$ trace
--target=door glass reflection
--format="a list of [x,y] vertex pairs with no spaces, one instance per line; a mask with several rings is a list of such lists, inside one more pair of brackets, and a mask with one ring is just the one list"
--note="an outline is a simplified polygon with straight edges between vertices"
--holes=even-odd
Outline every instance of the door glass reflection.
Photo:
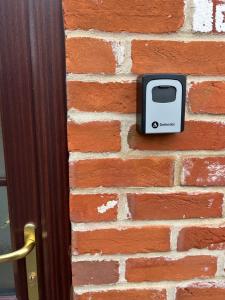
[[[0,214],[0,255],[6,253],[11,252],[10,228],[9,224],[8,205],[7,196],[7,192],[6,187],[0,187],[0,199],[1,203]],[[4,263],[6,264],[0,264],[0,296],[5,295],[10,295],[15,293],[14,288],[14,282],[12,264]]]
[[[0,129],[0,255],[11,252],[12,251],[11,247],[10,228],[9,214],[8,209],[7,186],[6,187],[7,182],[5,176],[4,156],[3,149],[3,144],[1,128]],[[10,263],[0,264],[0,300],[7,299],[3,296],[10,296],[15,295],[15,287],[14,282],[13,265]]]
[[1,127],[1,123],[0,125],[0,178],[4,179],[5,177],[5,168],[4,159],[3,144],[2,132]]

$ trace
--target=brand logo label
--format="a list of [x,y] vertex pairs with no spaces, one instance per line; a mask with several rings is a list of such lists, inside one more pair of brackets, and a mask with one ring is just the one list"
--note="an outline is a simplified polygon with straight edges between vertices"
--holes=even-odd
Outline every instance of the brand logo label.
[[156,129],[159,127],[159,123],[156,121],[155,120],[152,124],[152,126],[155,130]]
[[175,123],[171,123],[173,122],[169,123],[160,123],[160,126],[175,126]]
[[175,123],[171,122],[172,123],[159,123],[156,121],[155,120],[152,124],[152,128],[157,129],[158,127],[169,126],[175,126]]

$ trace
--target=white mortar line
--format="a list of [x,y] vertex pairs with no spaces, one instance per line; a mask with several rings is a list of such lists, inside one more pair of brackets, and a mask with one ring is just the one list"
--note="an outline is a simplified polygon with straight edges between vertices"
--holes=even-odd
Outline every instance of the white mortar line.
[[175,230],[180,230],[185,227],[207,227],[212,228],[225,227],[225,222],[224,218],[213,218],[195,219],[191,219],[167,220],[143,220],[145,221],[137,220],[123,220],[115,222],[111,222],[85,223],[72,223],[72,231],[91,231],[109,229],[115,229],[120,230],[140,228],[155,227],[169,227],[174,226],[174,228],[180,226]]
[[[115,57],[117,58],[117,65],[116,74],[127,74],[131,73],[132,64],[131,57],[131,42],[129,41],[125,42],[123,41],[121,42],[114,42],[114,44],[116,43],[117,46],[113,48],[115,53]],[[124,55],[123,60],[121,58],[121,63],[118,62],[118,57],[121,57],[121,52],[124,51]],[[123,49],[125,50],[120,50]]]
[[[132,74],[120,74],[110,75],[104,74],[106,75],[98,74],[80,74],[68,73],[67,76],[67,81],[73,81],[90,82],[109,83],[113,82],[122,83],[136,82],[138,75]],[[187,83],[189,84],[208,81],[225,81],[225,76],[221,76],[215,75],[216,76],[202,75],[203,76],[197,75],[187,75]]]
[[217,267],[217,271],[216,275],[217,277],[224,276],[224,250],[219,254],[218,255]]
[[68,112],[68,120],[74,121],[78,123],[82,123],[92,121],[105,121],[118,120],[123,121],[121,120],[131,121],[135,122],[136,117],[135,114],[125,114],[106,112],[81,112],[74,109],[70,109]]
[[176,295],[176,289],[173,285],[173,287],[168,287],[167,290],[167,300],[177,300],[175,299]]
[[225,123],[225,115],[220,115],[204,114],[200,114],[187,112],[185,118],[186,121],[208,121],[218,123]]
[[174,33],[145,33],[147,34],[140,33],[118,32],[106,32],[95,30],[86,30],[88,31],[82,30],[67,30],[66,35],[67,39],[72,38],[82,38],[86,37],[90,38],[103,39],[106,41],[124,41],[141,40],[152,41],[156,40],[163,41],[170,41],[187,42],[200,41],[205,42],[209,41],[220,42],[225,40],[223,34],[213,33],[215,32],[209,33],[200,33],[196,32],[196,33],[181,31]]
[[175,158],[174,173],[174,186],[180,186],[181,171],[183,166],[182,165],[182,160],[180,156],[178,155],[177,154]]
[[[134,113],[127,114],[123,114],[111,112],[87,112],[79,111],[74,109],[70,109],[68,112],[68,121],[72,121],[78,123],[84,123],[92,121],[111,121],[115,120],[122,121],[130,121],[132,126],[136,123],[136,114]],[[225,125],[225,113],[224,115],[202,114],[198,114],[187,112],[186,111],[185,120],[188,121],[205,121],[217,123],[224,123]]]
[[[225,195],[223,198],[222,211],[222,215],[224,219],[225,217]],[[224,189],[225,191],[225,188]]]
[[182,32],[186,32],[186,33],[190,32],[191,34],[192,30],[192,22],[193,16],[192,18],[193,14],[193,4],[192,0],[184,0],[185,5],[184,8],[184,23],[181,29],[179,30]]
[[172,225],[171,228],[170,242],[171,246],[171,251],[177,251],[177,245],[180,229],[181,231],[181,227]]
[[129,147],[127,139],[128,137],[129,130],[134,123],[133,118],[129,120],[121,120],[121,145],[122,143],[121,153],[126,153],[130,150]]
[[209,81],[225,81],[225,76],[207,76],[209,75],[205,76],[196,76],[188,75],[187,80],[190,83],[194,82],[195,83]]
[[161,193],[168,193],[170,194],[176,192],[183,192],[192,194],[192,193],[196,194],[197,193],[203,193],[218,192],[224,194],[225,190],[225,187],[221,187],[211,186],[206,187],[186,186],[174,186],[170,187],[107,187],[85,188],[71,188],[70,190],[71,194],[93,194],[98,193],[96,194],[103,193],[109,194],[112,193],[156,193],[154,194]]
[[188,257],[193,256],[208,256],[217,257],[223,255],[223,251],[221,250],[196,249],[190,249],[189,251],[179,252],[172,250],[168,252],[158,252],[146,253],[124,254],[117,254],[109,255],[99,254],[95,254],[91,255],[89,254],[75,255],[77,254],[72,255],[72,261],[74,262],[87,261],[118,261],[122,258],[123,258],[125,262],[126,260],[131,259],[153,259],[161,257],[171,259],[175,261],[178,260],[182,259],[188,256]]
[[125,283],[127,282],[126,277],[126,259],[124,258],[120,258],[119,273],[119,283]]
[[220,282],[224,282],[224,278],[222,277],[213,278],[215,277],[208,278],[204,279],[200,278],[196,278],[192,280],[169,281],[152,282],[130,283],[129,282],[121,284],[120,283],[105,285],[99,285],[101,286],[94,285],[90,285],[75,287],[74,290],[77,294],[81,294],[91,292],[100,292],[116,290],[121,290],[138,289],[142,290],[145,289],[153,289],[160,290],[167,289],[183,287],[194,285],[195,283],[199,283],[206,284],[210,282]]
[[[124,160],[135,159],[142,159],[154,157],[162,157],[160,158],[169,157],[174,158],[178,155],[182,156],[184,158],[196,158],[217,157],[224,157],[225,155],[225,151],[223,150],[217,150],[219,151],[211,150],[201,150],[197,151],[197,150],[190,151],[184,150],[186,151],[172,151],[174,150],[166,151],[157,151],[143,150],[145,151],[137,150],[130,150],[129,152],[123,153],[125,152],[105,153],[88,153],[76,152],[72,152],[71,151],[69,160],[71,163],[74,162],[82,160],[101,159],[111,159],[115,158]],[[145,188],[144,185],[143,188]]]
[[130,214],[127,201],[127,197],[126,194],[120,194],[119,197],[118,219],[118,221],[121,221],[129,219]]
[[74,81],[91,82],[95,82],[106,83],[117,82],[121,83],[126,82],[135,82],[137,78],[137,75],[131,74],[120,74],[110,75],[92,74],[76,74],[71,73],[67,74],[67,81]]

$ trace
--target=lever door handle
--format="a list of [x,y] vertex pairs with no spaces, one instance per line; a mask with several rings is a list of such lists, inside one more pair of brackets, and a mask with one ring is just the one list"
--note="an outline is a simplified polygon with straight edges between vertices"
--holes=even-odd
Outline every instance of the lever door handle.
[[21,259],[27,256],[33,249],[36,243],[35,234],[35,225],[33,224],[26,224],[24,228],[24,246],[20,249],[10,253],[6,254],[0,256],[0,263],[10,262]]
[[0,263],[11,262],[25,258],[26,258],[26,273],[27,277],[28,299],[31,300],[39,300],[38,280],[37,265],[36,246],[36,242],[35,225],[31,223],[29,223],[25,225],[24,230],[24,246],[20,249],[10,253],[6,254],[0,256]]

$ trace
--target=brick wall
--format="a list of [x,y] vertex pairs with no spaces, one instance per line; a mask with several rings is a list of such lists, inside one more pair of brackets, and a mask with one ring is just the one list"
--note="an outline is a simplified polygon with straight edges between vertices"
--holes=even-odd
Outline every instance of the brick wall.
[[[64,8],[66,35],[68,92],[68,134],[70,157],[70,177],[71,195],[70,200],[72,229],[72,253],[74,296],[76,300],[136,300],[225,300],[224,266],[225,262],[224,188],[225,182],[225,44],[224,36],[225,28],[224,14],[225,1],[195,0],[143,0],[64,0]],[[180,134],[161,136],[141,136],[135,130],[136,80],[138,73],[176,72],[188,74],[188,94],[185,131]]]

